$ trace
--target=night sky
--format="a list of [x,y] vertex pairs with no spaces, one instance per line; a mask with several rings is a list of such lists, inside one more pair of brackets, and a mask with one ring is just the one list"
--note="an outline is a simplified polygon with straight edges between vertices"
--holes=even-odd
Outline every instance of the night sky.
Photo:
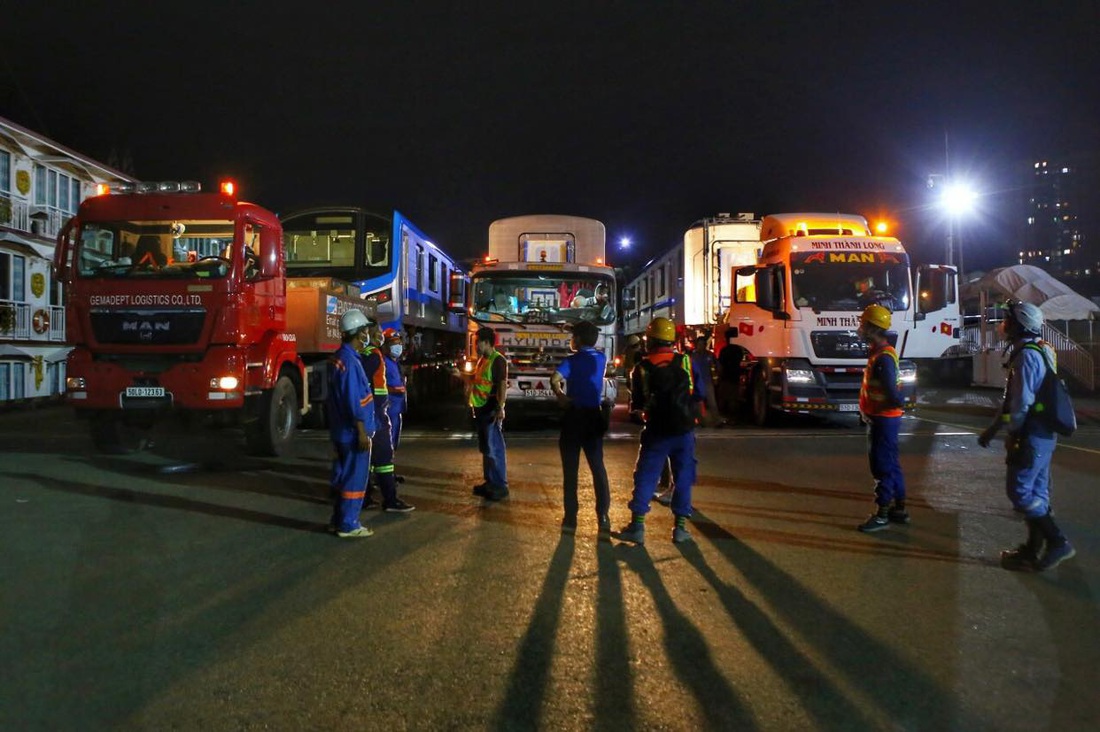
[[237,178],[244,197],[283,214],[306,205],[348,203],[378,210],[397,207],[457,257],[483,252],[488,225],[495,218],[530,213],[568,213],[595,217],[607,223],[609,238],[633,237],[636,250],[611,257],[613,263],[637,263],[677,242],[692,221],[718,213],[829,210],[891,216],[918,261],[943,260],[944,226],[925,183],[928,173],[944,173],[946,131],[953,174],[972,179],[987,194],[963,228],[967,269],[1010,263],[1020,222],[1021,172],[1036,158],[1096,153],[1100,136],[1100,2],[674,2],[428,2],[390,0],[336,12],[306,2],[275,13],[284,3],[22,3],[4,18],[0,58],[0,114],[99,160],[130,158],[134,175],[144,180]]

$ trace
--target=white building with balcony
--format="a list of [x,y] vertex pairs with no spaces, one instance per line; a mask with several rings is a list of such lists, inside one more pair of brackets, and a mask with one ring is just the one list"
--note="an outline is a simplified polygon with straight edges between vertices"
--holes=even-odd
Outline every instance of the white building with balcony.
[[51,267],[57,235],[84,198],[95,193],[96,184],[133,180],[128,176],[0,116],[0,408],[19,401],[59,395],[64,390],[66,356],[64,295],[62,286],[53,279]]

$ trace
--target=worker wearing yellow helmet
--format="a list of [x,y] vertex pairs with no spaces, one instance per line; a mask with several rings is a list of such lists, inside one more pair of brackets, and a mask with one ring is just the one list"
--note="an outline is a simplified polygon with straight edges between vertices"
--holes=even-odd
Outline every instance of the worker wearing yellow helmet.
[[875,481],[875,512],[857,528],[864,532],[875,532],[889,527],[890,523],[909,524],[910,518],[905,506],[906,491],[898,453],[898,437],[904,400],[900,390],[899,357],[887,338],[892,322],[892,315],[889,309],[878,303],[865,307],[860,319],[859,334],[869,346],[870,353],[864,372],[859,398],[859,411],[868,428],[870,468]]
[[631,522],[617,535],[623,540],[643,545],[645,538],[645,521],[665,462],[671,462],[675,490],[670,503],[676,520],[671,540],[677,543],[692,541],[685,523],[692,513],[691,492],[695,477],[695,429],[701,395],[693,379],[690,361],[687,356],[674,350],[673,345],[677,339],[675,324],[667,318],[659,317],[651,321],[646,329],[647,354],[631,372],[631,414],[640,415],[645,424],[640,437],[640,447],[634,473],[634,489],[628,505],[632,513]]

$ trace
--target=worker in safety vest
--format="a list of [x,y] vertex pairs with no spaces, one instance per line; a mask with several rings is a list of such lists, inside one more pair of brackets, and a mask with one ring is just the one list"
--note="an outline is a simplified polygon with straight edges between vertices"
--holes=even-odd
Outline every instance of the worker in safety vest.
[[859,334],[870,345],[870,352],[864,372],[859,398],[859,411],[868,428],[870,470],[875,480],[875,496],[876,510],[858,529],[864,532],[875,532],[887,528],[891,523],[910,524],[910,518],[905,506],[906,490],[899,459],[898,438],[904,402],[900,389],[900,372],[898,355],[888,341],[887,334],[892,324],[891,311],[882,305],[873,304],[866,307],[861,316]]
[[[392,432],[388,408],[388,393],[384,358],[380,348],[383,338],[376,324],[371,330],[371,339],[364,348],[360,356],[365,373],[372,386],[375,408],[376,422],[371,459],[372,483],[376,483],[382,495],[382,509],[386,512],[408,513],[416,508],[397,497],[393,458]],[[368,486],[368,493],[364,508],[369,509],[377,506],[371,494],[372,486]]]
[[479,357],[468,390],[468,402],[472,410],[478,436],[479,450],[482,454],[483,482],[473,488],[473,493],[489,500],[501,500],[509,494],[507,478],[506,451],[502,427],[505,415],[508,367],[506,358],[495,349],[496,335],[492,328],[482,327],[476,333],[476,346]]
[[334,453],[331,476],[334,507],[329,529],[341,538],[358,538],[372,535],[373,531],[360,523],[359,517],[364,498],[371,456],[371,434],[376,426],[372,390],[357,354],[369,337],[368,328],[371,322],[360,310],[350,310],[341,316],[342,345],[328,362],[328,393],[326,412]]
[[698,404],[704,399],[693,379],[690,358],[672,349],[676,336],[674,322],[659,316],[650,322],[646,330],[647,352],[631,373],[631,413],[640,415],[645,425],[640,436],[640,447],[634,471],[634,490],[628,506],[632,513],[631,522],[619,532],[618,538],[642,545],[645,540],[645,522],[664,464],[670,462],[675,487],[670,500],[675,519],[672,542],[681,543],[693,540],[685,524],[693,512],[691,500],[692,488],[696,475],[695,440],[694,430],[698,415]]
[[1040,338],[1044,321],[1041,309],[1032,303],[1011,300],[1006,304],[1007,314],[1001,324],[1002,336],[1009,341],[1008,372],[1002,408],[979,438],[981,447],[987,447],[1001,428],[1006,429],[1006,492],[1015,512],[1023,516],[1028,528],[1027,542],[1014,549],[1001,551],[1001,566],[1016,571],[1045,571],[1076,555],[1076,551],[1054,520],[1051,508],[1051,461],[1057,445],[1057,434],[1040,416],[1048,405],[1043,404],[1042,386],[1049,370],[1057,377],[1057,355],[1053,347]]

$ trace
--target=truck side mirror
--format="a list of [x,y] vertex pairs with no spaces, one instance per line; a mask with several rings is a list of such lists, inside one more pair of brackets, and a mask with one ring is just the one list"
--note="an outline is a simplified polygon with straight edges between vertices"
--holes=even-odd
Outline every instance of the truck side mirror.
[[279,273],[278,252],[277,248],[273,247],[264,246],[259,256],[258,269],[258,277],[264,279],[270,279],[276,277]]
[[457,271],[450,273],[449,280],[448,310],[455,313],[464,312],[466,308],[466,291],[467,279],[463,273]]
[[922,265],[917,268],[915,288],[917,292],[917,305],[915,309],[919,320],[925,314],[941,310],[957,301],[957,271],[952,267],[937,265]]
[[782,284],[782,269],[777,265],[768,265],[755,270],[754,281],[757,306],[773,313],[774,317],[778,319],[788,319],[789,315],[784,309],[784,300]]

